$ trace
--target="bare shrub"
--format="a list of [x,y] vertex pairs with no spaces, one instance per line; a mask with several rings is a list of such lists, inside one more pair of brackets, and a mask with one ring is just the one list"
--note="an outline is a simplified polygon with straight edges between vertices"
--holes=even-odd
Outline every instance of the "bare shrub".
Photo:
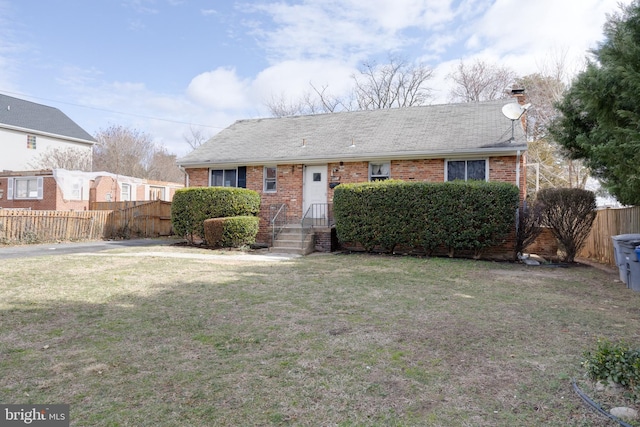
[[551,227],[551,231],[565,250],[563,261],[570,263],[574,261],[576,255],[583,246],[589,234],[596,215],[596,201],[595,194],[591,191],[575,188],[552,188],[540,190],[535,203],[540,204],[542,215],[542,224]]

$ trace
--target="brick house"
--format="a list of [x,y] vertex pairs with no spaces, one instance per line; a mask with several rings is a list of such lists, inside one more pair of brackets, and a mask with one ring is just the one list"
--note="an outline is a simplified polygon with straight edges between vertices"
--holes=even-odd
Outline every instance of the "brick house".
[[177,160],[178,165],[186,170],[188,186],[236,186],[259,191],[262,200],[259,242],[271,243],[271,220],[280,206],[286,206],[288,221],[302,222],[304,218],[329,217],[334,187],[342,183],[355,183],[386,179],[438,182],[474,179],[507,182],[519,186],[522,199],[526,193],[525,165],[526,137],[520,120],[511,120],[502,113],[502,106],[513,101],[502,100],[488,102],[451,104],[288,117],[244,120],[236,122],[187,155]]
[[184,187],[181,183],[154,181],[118,175],[106,172],[94,172],[72,171],[61,169],[51,169],[47,170],[10,172],[0,172],[0,208],[11,209],[54,210],[89,210],[91,202],[148,201],[156,200],[171,201],[176,189]]

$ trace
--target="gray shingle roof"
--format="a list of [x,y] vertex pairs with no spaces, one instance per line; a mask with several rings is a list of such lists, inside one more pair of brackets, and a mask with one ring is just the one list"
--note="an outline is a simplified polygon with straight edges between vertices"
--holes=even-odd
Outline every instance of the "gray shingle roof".
[[5,126],[20,128],[37,132],[41,132],[54,135],[65,138],[71,138],[84,141],[91,143],[95,142],[94,138],[71,119],[63,113],[59,109],[0,94],[0,127]]
[[176,161],[183,166],[206,166],[228,164],[253,164],[365,159],[382,158],[423,158],[475,154],[513,153],[526,149],[526,141],[520,122],[515,122],[514,141],[510,141],[513,123],[502,114],[501,107],[512,100],[502,100],[481,103],[465,103],[337,113],[277,118],[242,120],[236,122],[187,155]]

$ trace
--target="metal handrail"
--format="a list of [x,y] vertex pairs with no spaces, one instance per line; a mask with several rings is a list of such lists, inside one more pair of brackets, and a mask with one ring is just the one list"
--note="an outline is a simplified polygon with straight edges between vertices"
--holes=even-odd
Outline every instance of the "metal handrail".
[[303,216],[301,222],[304,229],[306,224],[308,224],[310,228],[316,227],[329,227],[334,224],[333,211],[333,203],[312,203]]
[[[287,223],[287,204],[280,204],[278,209],[276,213],[271,217],[270,221],[272,229],[272,245],[273,245],[279,233],[280,233]],[[274,210],[279,205],[270,205],[270,211]]]

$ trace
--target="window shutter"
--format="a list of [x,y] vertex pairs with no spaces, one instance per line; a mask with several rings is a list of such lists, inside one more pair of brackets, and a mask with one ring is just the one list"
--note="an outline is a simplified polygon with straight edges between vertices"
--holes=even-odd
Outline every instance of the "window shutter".
[[8,178],[7,198],[7,200],[13,200],[14,179],[15,178]]
[[237,179],[238,187],[241,188],[247,188],[246,185],[247,185],[246,180],[246,166],[242,166],[244,167],[238,167],[238,175]]
[[40,200],[44,199],[43,198],[43,177],[37,177],[37,190],[38,196],[36,197]]

